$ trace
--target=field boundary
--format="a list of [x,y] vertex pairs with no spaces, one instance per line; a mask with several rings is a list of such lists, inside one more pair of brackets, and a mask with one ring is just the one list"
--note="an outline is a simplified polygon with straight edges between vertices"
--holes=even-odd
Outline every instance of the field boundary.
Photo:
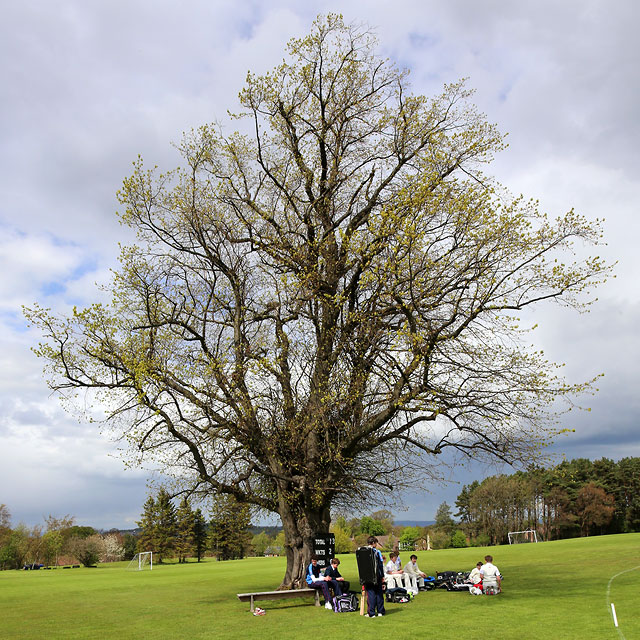
[[610,578],[607,587],[606,592],[607,608],[615,628],[619,636],[622,640],[626,640],[625,636],[618,626],[615,626],[615,623],[613,615],[613,610],[611,606],[610,591],[613,580],[623,574],[636,570],[640,569],[640,565],[635,567],[624,570],[619,572]]

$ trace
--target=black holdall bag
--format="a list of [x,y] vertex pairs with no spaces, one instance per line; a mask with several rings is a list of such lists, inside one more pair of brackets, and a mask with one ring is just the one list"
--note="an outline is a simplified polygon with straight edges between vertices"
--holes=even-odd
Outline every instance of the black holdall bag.
[[378,585],[379,581],[378,574],[376,570],[377,566],[377,556],[375,548],[368,547],[361,547],[356,550],[356,557],[359,576],[360,584],[365,584]]
[[406,602],[410,600],[407,590],[400,587],[391,589],[387,589],[385,593],[385,598],[387,602]]

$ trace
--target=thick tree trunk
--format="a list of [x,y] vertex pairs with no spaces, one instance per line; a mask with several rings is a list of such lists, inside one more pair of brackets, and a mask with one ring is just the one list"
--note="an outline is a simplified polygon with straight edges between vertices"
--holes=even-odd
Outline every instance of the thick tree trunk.
[[285,575],[279,588],[280,590],[306,588],[306,570],[313,552],[313,539],[319,534],[325,534],[329,532],[330,518],[330,512],[327,506],[311,508],[300,505],[295,510],[281,502],[280,516],[282,521],[285,537],[285,551],[287,562]]

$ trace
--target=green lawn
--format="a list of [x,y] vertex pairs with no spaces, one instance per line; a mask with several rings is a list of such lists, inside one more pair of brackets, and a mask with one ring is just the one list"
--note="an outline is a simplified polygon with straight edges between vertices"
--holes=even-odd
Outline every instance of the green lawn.
[[[450,593],[443,590],[421,593],[412,603],[387,605],[388,616],[374,619],[362,618],[357,613],[337,614],[312,606],[310,599],[260,603],[268,614],[255,618],[235,596],[239,592],[275,589],[284,572],[283,558],[256,558],[220,563],[211,560],[198,564],[156,566],[152,572],[126,572],[124,562],[89,569],[0,572],[0,638],[176,638],[309,639],[320,635],[342,638],[380,638],[389,633],[399,640],[416,638],[465,639],[571,639],[640,638],[640,533],[488,549],[505,577],[503,594],[497,597],[473,597],[465,593]],[[424,571],[470,569],[488,551],[482,548],[419,552],[419,564]],[[357,585],[355,555],[341,556],[343,575]],[[614,628],[609,602],[615,603],[620,630]]]

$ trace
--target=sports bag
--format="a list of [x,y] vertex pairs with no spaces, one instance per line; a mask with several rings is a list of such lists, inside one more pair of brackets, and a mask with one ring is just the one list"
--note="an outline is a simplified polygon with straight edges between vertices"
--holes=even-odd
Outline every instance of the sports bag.
[[407,591],[405,588],[398,588],[390,589],[386,590],[386,601],[389,602],[402,603],[407,602],[411,599],[411,595]]
[[409,602],[412,598],[412,594],[405,591],[404,589],[405,593],[401,593],[397,592],[392,595],[392,602],[397,603],[404,603]]
[[357,598],[355,594],[351,593],[347,593],[333,598],[333,608],[335,612],[353,612],[357,611],[359,607]]

